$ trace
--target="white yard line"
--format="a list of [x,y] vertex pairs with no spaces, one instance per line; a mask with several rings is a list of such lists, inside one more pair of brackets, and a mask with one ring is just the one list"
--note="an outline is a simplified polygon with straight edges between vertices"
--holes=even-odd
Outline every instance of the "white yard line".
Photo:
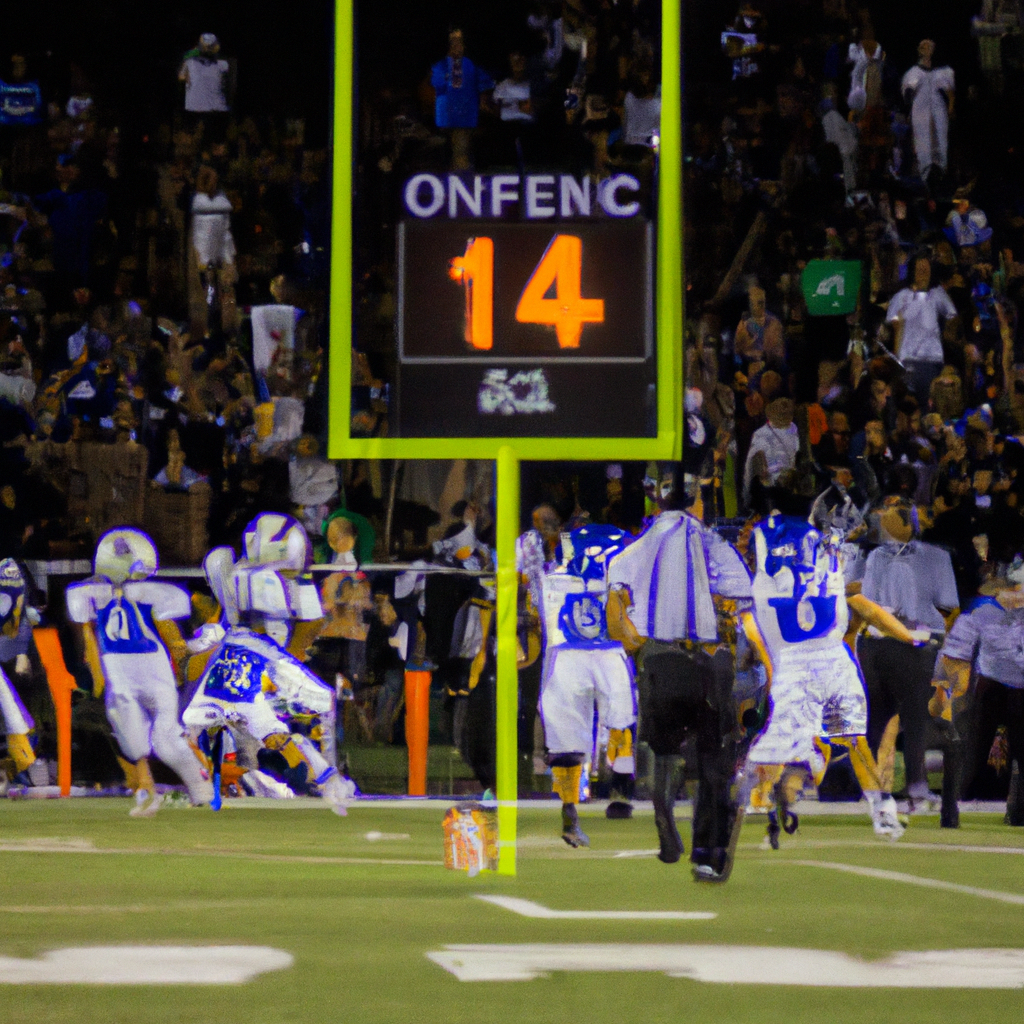
[[427,958],[464,982],[526,981],[549,976],[551,972],[657,972],[704,983],[804,986],[824,988],[979,989],[1024,989],[1024,949],[965,949],[894,952],[881,960],[867,961],[840,951],[776,947],[726,945],[580,944],[448,945],[444,950],[427,952]]
[[97,985],[236,985],[246,983],[262,973],[290,968],[295,958],[288,952],[267,947],[225,946],[155,946],[136,946],[79,947],[53,950],[33,959],[0,957],[0,985],[76,984]]
[[791,859],[775,861],[766,858],[763,863],[788,864],[833,870],[876,879],[956,892],[1005,903],[1024,906],[1024,894],[1009,893],[914,875],[906,873],[848,864],[810,860],[795,860]]
[[486,894],[474,894],[475,898],[491,903],[524,917],[537,919],[578,920],[711,920],[716,918],[718,914],[711,912],[661,911],[609,911],[587,910],[553,910],[528,899]]

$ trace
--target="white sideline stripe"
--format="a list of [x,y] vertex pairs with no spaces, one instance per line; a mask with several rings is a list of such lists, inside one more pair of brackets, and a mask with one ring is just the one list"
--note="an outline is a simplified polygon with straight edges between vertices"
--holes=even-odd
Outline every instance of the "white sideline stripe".
[[582,920],[709,920],[717,918],[717,914],[712,912],[658,911],[637,911],[553,910],[528,899],[486,894],[474,894],[475,898],[491,903],[524,917],[539,919]]
[[1024,895],[997,891],[899,872],[847,864],[809,860],[770,861],[766,859],[763,863],[787,863],[801,866],[822,868],[844,872],[877,879],[957,892],[1005,903],[1024,906]]
[[217,849],[195,849],[191,850],[148,848],[97,848],[89,846],[70,846],[56,842],[47,848],[36,841],[29,845],[15,841],[0,841],[0,853],[47,853],[128,856],[148,855],[194,857],[217,857],[281,863],[344,865],[405,866],[443,866],[443,860],[305,855],[271,854]]
[[34,959],[0,957],[0,984],[20,984],[156,985],[168,984],[187,985],[242,984],[263,973],[292,967],[294,959],[290,953],[269,947],[247,946],[110,946],[70,948],[50,951]]
[[649,850],[626,850],[620,851],[614,854],[614,859],[640,858],[657,856],[660,851],[657,849],[651,849]]
[[663,972],[669,976],[711,983],[803,986],[825,988],[1024,989],[1024,949],[961,949],[930,951],[894,952],[879,961],[866,961],[839,951],[762,946],[606,943],[602,944],[448,945],[444,951],[427,952],[426,957],[462,981],[527,981],[547,976],[554,971],[620,972],[627,971]]

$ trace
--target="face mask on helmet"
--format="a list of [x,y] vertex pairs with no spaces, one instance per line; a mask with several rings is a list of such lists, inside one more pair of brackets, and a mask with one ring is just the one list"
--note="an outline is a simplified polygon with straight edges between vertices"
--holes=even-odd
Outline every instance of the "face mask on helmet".
[[99,539],[94,560],[94,571],[96,575],[105,578],[115,585],[121,585],[131,580],[137,581],[148,578],[156,572],[159,566],[158,554],[152,539],[141,530],[121,526],[107,532]]

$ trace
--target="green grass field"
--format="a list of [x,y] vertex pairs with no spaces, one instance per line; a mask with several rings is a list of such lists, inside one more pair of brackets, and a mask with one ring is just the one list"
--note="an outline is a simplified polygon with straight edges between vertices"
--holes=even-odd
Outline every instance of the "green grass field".
[[[62,947],[143,944],[271,946],[294,955],[294,965],[239,985],[171,986],[3,985],[0,1000],[4,1024],[238,1021],[255,1024],[343,1022],[659,1022],[1016,1021],[1024,1015],[1024,992],[1017,990],[874,989],[706,983],[653,972],[559,972],[531,981],[462,982],[425,956],[453,944],[583,943],[738,944],[768,947],[758,958],[771,961],[771,947],[818,947],[876,960],[896,951],[1024,947],[1024,858],[1024,830],[1009,829],[994,815],[967,815],[959,832],[941,831],[936,817],[915,818],[904,840],[894,845],[875,840],[865,817],[803,817],[800,830],[777,852],[761,849],[763,818],[746,824],[732,881],[721,887],[694,885],[685,863],[670,868],[650,856],[615,856],[622,851],[649,851],[656,845],[651,813],[613,822],[583,809],[592,849],[574,852],[560,843],[555,806],[520,812],[519,877],[467,877],[442,866],[441,801],[410,809],[358,804],[344,820],[306,802],[229,808],[218,815],[206,810],[165,810],[152,820],[128,819],[128,800],[0,801],[0,956],[28,958]],[[523,917],[471,897],[478,892],[514,896],[560,910],[712,911],[714,921],[549,920]],[[901,872],[902,880],[864,876],[812,863]],[[913,884],[913,878],[977,887],[988,894]]]

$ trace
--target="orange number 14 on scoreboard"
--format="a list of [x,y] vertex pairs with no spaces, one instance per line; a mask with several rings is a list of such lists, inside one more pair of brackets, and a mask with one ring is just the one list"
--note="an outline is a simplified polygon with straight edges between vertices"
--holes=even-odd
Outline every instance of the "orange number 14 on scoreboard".
[[[604,322],[604,300],[581,297],[582,241],[576,236],[559,234],[554,236],[520,296],[515,315],[518,322],[542,324],[554,327],[560,348],[578,348],[584,324]],[[489,351],[493,346],[493,279],[494,251],[493,240],[488,237],[476,237],[469,240],[464,254],[449,261],[449,277],[463,286],[466,298],[465,340],[476,349]],[[553,284],[555,298],[545,297]]]

